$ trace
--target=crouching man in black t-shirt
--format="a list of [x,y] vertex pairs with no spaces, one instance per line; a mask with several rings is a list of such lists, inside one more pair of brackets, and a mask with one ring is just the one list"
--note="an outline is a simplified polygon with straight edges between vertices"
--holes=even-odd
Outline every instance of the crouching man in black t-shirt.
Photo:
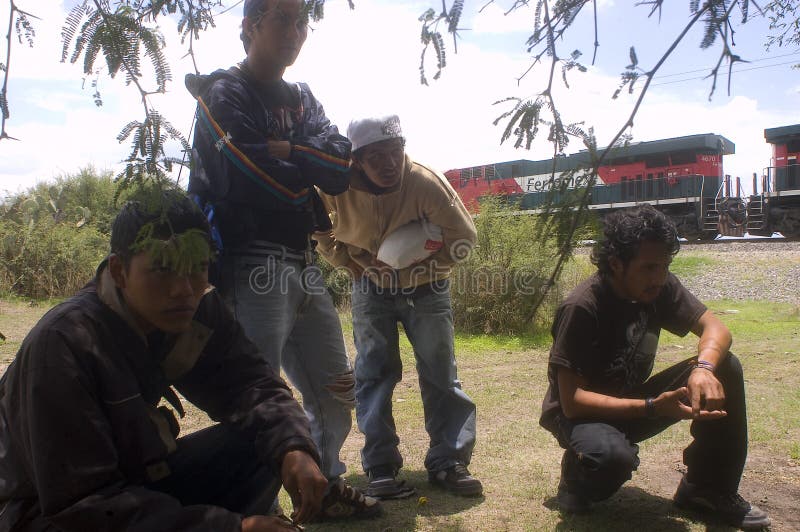
[[[766,514],[740,497],[737,492],[747,453],[747,426],[742,366],[730,352],[731,338],[729,330],[669,272],[669,266],[679,247],[676,230],[670,220],[651,206],[646,205],[610,214],[605,220],[604,235],[591,256],[599,272],[577,287],[557,310],[552,330],[553,339],[548,368],[549,389],[544,400],[540,424],[554,434],[564,450],[557,500],[562,511],[576,513],[589,510],[591,503],[606,499],[619,489],[639,464],[637,443],[654,435],[680,420],[691,419],[692,443],[683,451],[687,471],[674,496],[675,505],[696,511],[744,529],[767,527],[770,521]],[[697,355],[648,378],[653,368],[659,334],[662,328],[683,337],[690,331],[699,337]]]

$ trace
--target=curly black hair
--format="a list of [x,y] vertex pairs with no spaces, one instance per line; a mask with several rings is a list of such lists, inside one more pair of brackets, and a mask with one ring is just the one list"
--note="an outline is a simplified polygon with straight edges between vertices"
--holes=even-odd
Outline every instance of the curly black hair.
[[647,204],[617,211],[606,216],[603,221],[603,238],[596,243],[591,255],[591,260],[602,276],[611,275],[610,258],[615,257],[621,260],[623,264],[628,264],[638,253],[641,243],[645,241],[664,244],[669,254],[673,256],[678,253],[680,246],[676,229],[672,221],[664,214],[650,205]]

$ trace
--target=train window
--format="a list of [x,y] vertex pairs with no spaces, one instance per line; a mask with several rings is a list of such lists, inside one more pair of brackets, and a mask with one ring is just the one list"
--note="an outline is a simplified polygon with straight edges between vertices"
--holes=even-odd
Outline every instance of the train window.
[[483,176],[483,167],[473,167],[472,170],[472,177],[473,179],[482,178]]
[[680,165],[694,163],[696,162],[696,154],[692,152],[679,152],[671,155],[672,165]]
[[463,168],[465,169],[461,169],[460,176],[460,187],[464,187],[468,184],[472,174],[471,168]]
[[516,164],[512,164],[511,171],[511,177],[515,178],[517,177],[521,177],[521,174],[520,165]]
[[485,169],[485,177],[488,179],[494,179],[495,177],[495,169],[494,165],[490,165],[492,166],[486,166]]
[[630,199],[632,196],[632,185],[629,180],[628,176],[623,176],[620,181],[621,183],[621,199],[624,200]]
[[787,146],[787,152],[790,153],[800,153],[800,139],[796,140],[788,141]]
[[669,158],[665,155],[656,155],[645,158],[645,168],[655,168],[669,166]]

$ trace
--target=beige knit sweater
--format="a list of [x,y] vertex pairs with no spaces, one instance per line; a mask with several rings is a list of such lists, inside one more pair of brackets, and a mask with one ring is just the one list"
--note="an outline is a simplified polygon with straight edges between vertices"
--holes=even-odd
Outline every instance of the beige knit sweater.
[[[476,241],[476,230],[471,218],[457,194],[442,174],[413,161],[406,155],[404,174],[399,184],[378,195],[370,192],[363,175],[355,173],[348,191],[336,196],[320,193],[333,225],[331,233],[318,233],[313,236],[318,243],[317,249],[328,262],[335,266],[347,266],[353,263],[365,271],[372,281],[386,289],[391,285],[403,288],[420,286],[449,276],[451,267],[456,261],[464,258]],[[396,272],[394,279],[378,271],[375,266],[377,251],[386,236],[409,222],[424,219],[441,227],[445,246],[425,260]]]

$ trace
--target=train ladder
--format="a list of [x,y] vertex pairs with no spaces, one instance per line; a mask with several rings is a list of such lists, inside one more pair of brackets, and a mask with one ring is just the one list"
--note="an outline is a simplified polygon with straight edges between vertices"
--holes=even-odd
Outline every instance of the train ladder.
[[763,194],[759,194],[757,195],[752,195],[748,203],[747,210],[747,228],[748,232],[753,231],[759,231],[765,228],[764,205]]
[[706,204],[704,210],[702,219],[704,231],[708,231],[719,232],[719,224],[720,216],[717,203],[715,198],[707,198],[702,200]]

